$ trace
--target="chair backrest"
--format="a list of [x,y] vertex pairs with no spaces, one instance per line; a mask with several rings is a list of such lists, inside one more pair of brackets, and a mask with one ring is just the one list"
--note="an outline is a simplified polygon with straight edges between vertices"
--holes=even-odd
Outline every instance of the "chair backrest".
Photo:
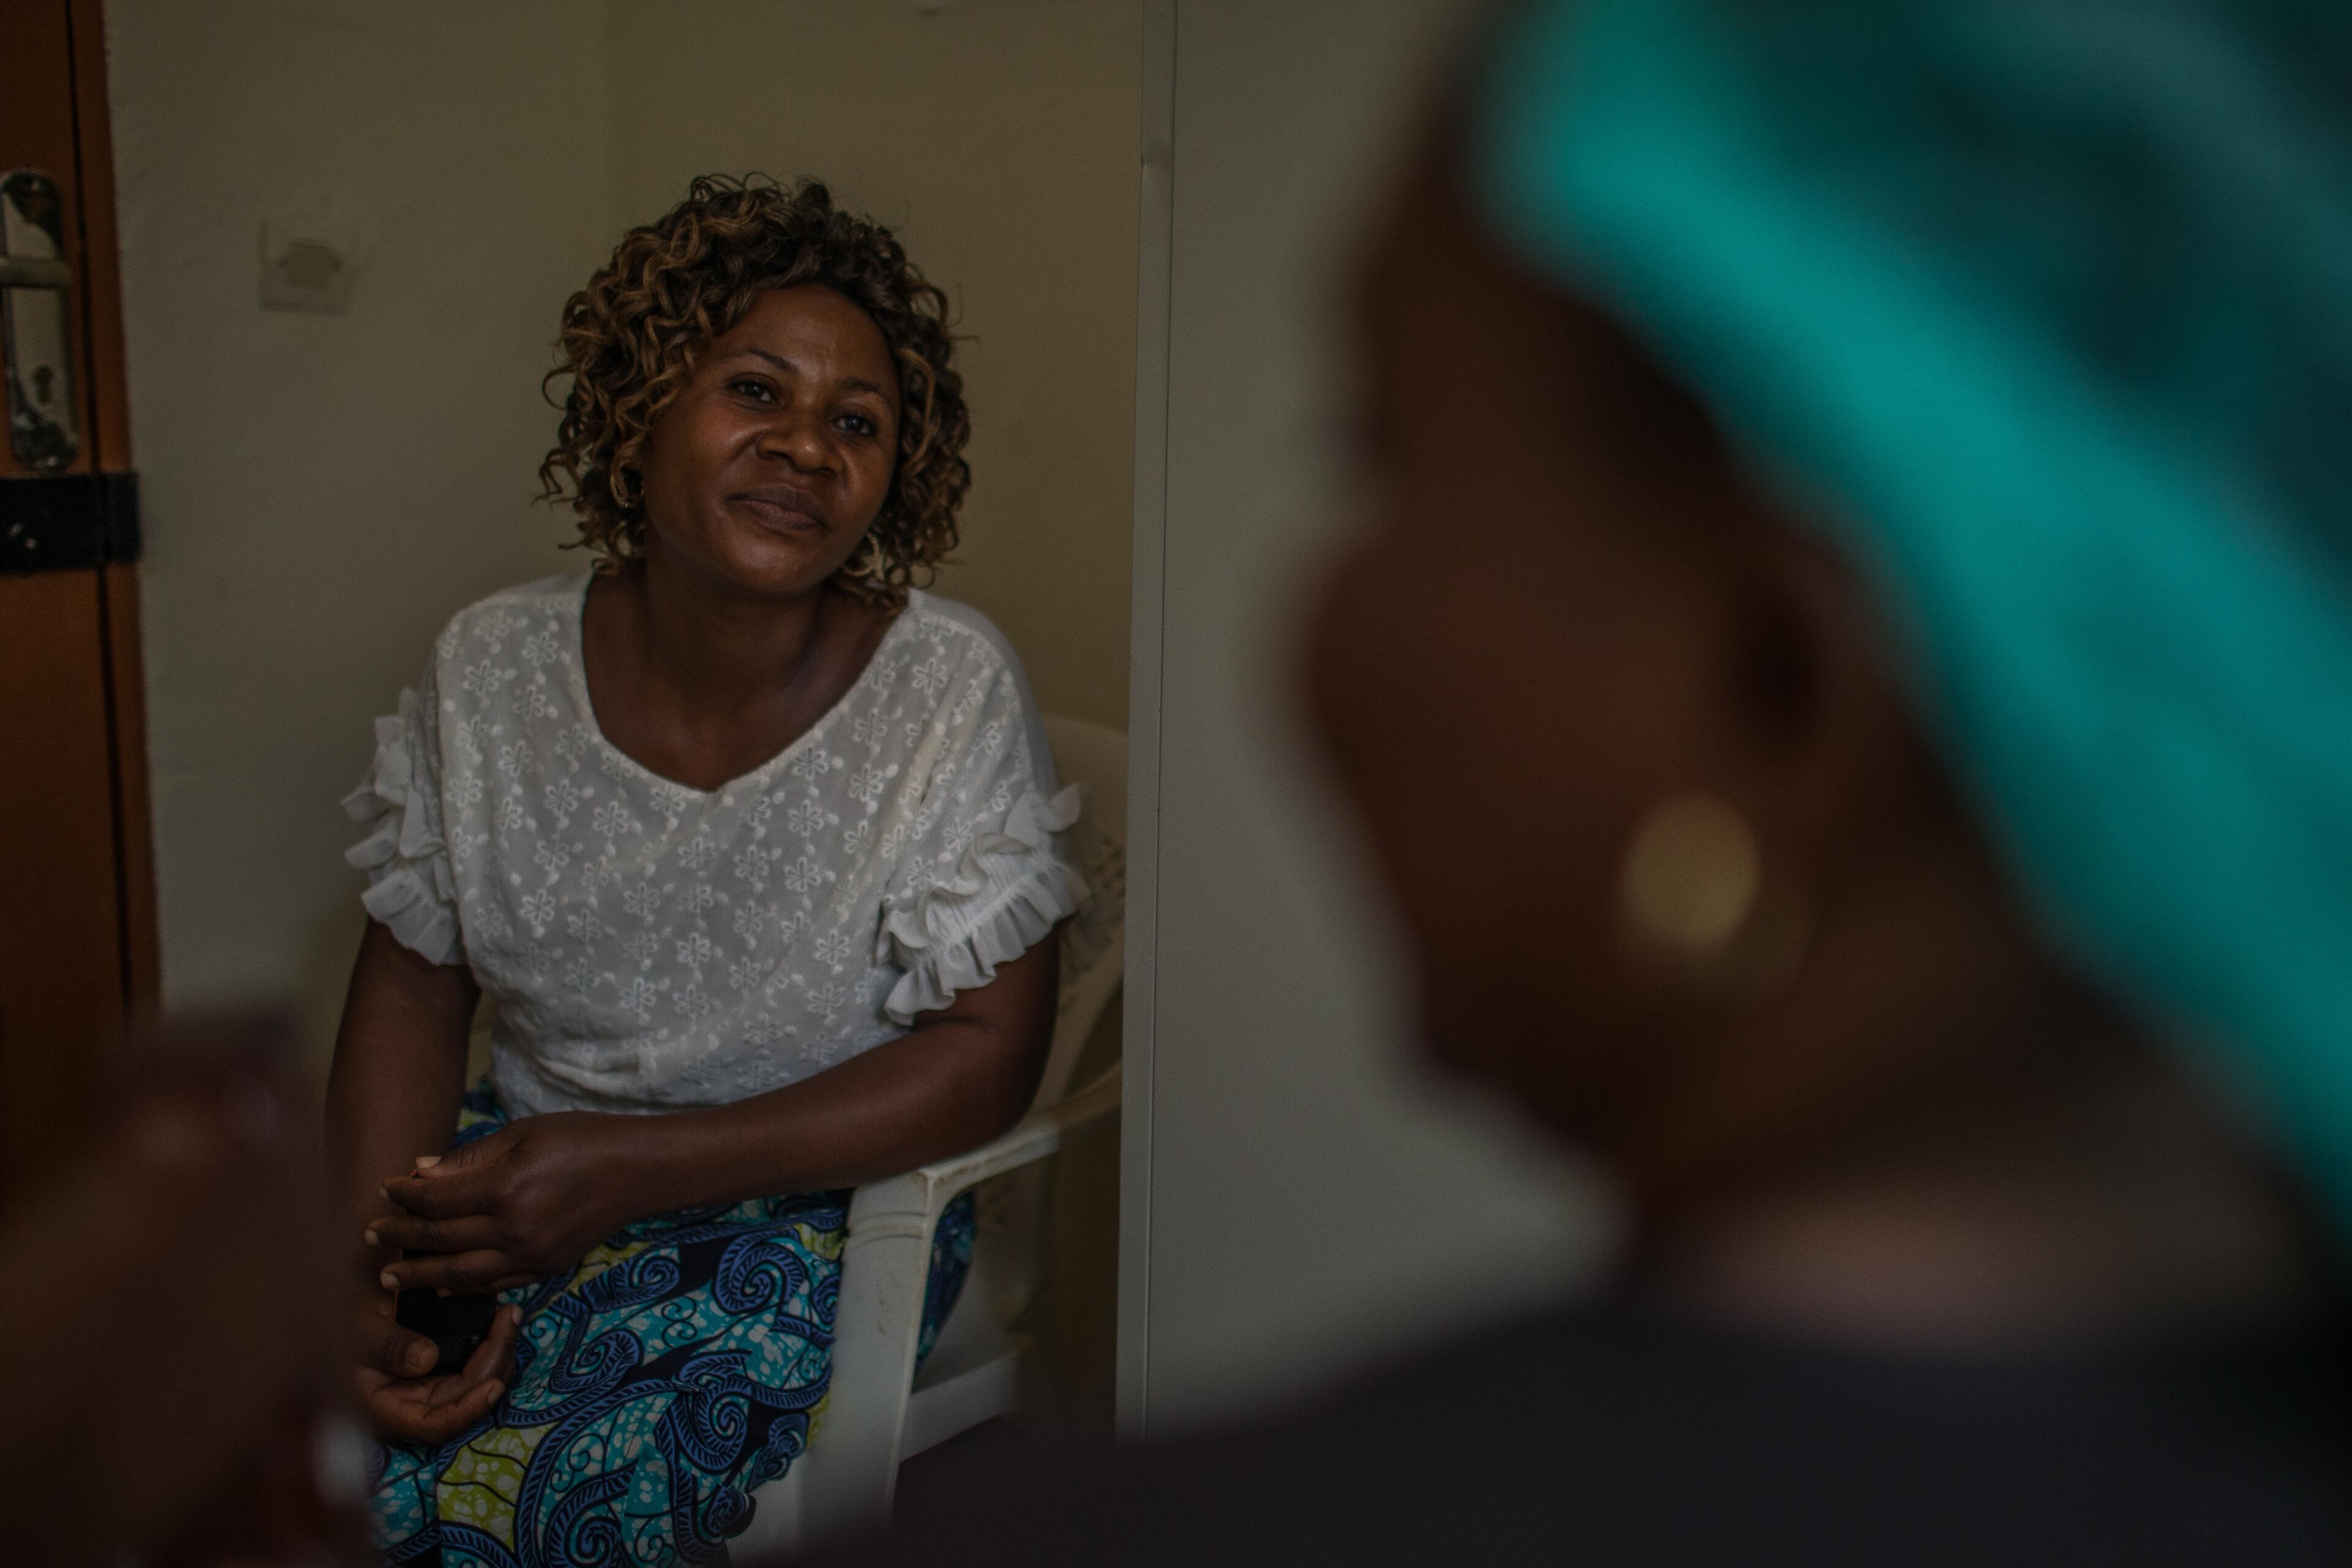
[[1127,802],[1128,738],[1124,731],[1075,716],[1048,713],[1042,720],[1062,784],[1084,784],[1090,791],[1087,816],[1114,843],[1124,847]]
[[1065,936],[1063,981],[1054,1038],[1035,1103],[1039,1109],[1057,1104],[1069,1092],[1072,1074],[1106,1007],[1121,988],[1124,966],[1124,859],[1127,795],[1128,742],[1124,732],[1081,718],[1048,713],[1042,720],[1062,783],[1087,785],[1087,808],[1074,834],[1082,870],[1095,885],[1095,903],[1078,916]]
[[[1079,1060],[1106,1009],[1121,990],[1124,972],[1124,860],[1128,740],[1119,731],[1066,715],[1046,714],[1043,721],[1062,782],[1087,786],[1087,810],[1069,835],[1069,846],[1095,896],[1090,905],[1064,927],[1062,975],[1053,1041],[1033,1110],[1050,1110],[1068,1096]],[[982,1184],[979,1189],[980,1224],[966,1294],[988,1302],[987,1324],[964,1321],[969,1312],[951,1317],[940,1342],[958,1333],[998,1336],[1030,1305],[1042,1287],[1048,1262],[1045,1166],[1033,1163]]]

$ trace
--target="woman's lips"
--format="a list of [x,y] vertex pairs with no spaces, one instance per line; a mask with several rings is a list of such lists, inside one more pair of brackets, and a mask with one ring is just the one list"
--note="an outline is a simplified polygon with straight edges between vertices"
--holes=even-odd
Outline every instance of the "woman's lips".
[[762,486],[740,493],[730,499],[751,513],[764,526],[781,531],[800,530],[824,531],[828,526],[816,499],[806,491],[787,486]]

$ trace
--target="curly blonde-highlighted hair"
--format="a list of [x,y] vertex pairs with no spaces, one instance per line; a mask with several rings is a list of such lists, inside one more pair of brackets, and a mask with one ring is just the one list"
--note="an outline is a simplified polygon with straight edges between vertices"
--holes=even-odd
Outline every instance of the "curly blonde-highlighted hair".
[[686,198],[661,219],[625,233],[610,259],[564,306],[558,344],[562,360],[546,383],[570,378],[556,443],[539,469],[545,500],[567,501],[579,515],[579,542],[610,569],[642,555],[646,525],[638,463],[649,432],[709,343],[738,322],[762,291],[804,283],[828,287],[861,307],[879,329],[898,370],[901,393],[900,437],[892,486],[857,555],[835,576],[835,585],[869,603],[901,604],[908,587],[926,584],[958,541],[958,512],[971,479],[962,452],[971,428],[960,375],[953,366],[948,297],[915,268],[888,228],[839,209],[824,184],[701,176],[692,182]]

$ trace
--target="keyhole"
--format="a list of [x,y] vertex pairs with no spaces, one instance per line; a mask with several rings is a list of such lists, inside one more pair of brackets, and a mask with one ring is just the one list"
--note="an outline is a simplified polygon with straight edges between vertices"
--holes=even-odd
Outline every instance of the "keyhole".
[[54,366],[42,365],[36,368],[33,374],[33,389],[36,401],[45,406],[52,401],[54,386],[57,377]]

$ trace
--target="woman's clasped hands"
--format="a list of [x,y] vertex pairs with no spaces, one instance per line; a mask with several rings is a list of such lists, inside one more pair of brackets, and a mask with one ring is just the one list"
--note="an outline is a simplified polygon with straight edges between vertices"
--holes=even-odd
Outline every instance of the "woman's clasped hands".
[[395,1320],[397,1293],[420,1288],[449,1294],[495,1293],[568,1273],[589,1250],[638,1216],[628,1203],[622,1149],[631,1118],[584,1112],[562,1112],[528,1119],[442,1155],[419,1158],[409,1174],[385,1181],[380,1193],[394,1208],[371,1221],[362,1239],[369,1247],[395,1248],[411,1255],[385,1264],[359,1304],[354,1337],[359,1395],[380,1436],[412,1445],[446,1441],[488,1418],[505,1391],[522,1318],[519,1307],[501,1306],[480,1346],[460,1369],[441,1370],[433,1341],[401,1327]]
[[367,1241],[430,1256],[407,1258],[384,1267],[382,1281],[389,1289],[432,1289],[454,1293],[505,1290],[568,1271],[589,1251],[635,1219],[623,1156],[636,1118],[572,1110],[527,1118],[440,1156],[420,1158],[410,1174],[384,1183],[382,1194],[402,1212],[373,1222]]

